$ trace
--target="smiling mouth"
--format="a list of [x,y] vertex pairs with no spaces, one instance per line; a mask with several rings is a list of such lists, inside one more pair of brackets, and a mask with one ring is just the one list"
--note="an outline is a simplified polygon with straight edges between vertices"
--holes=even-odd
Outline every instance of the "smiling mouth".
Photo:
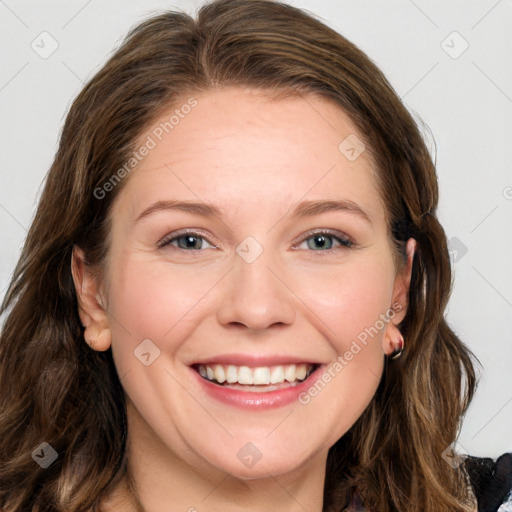
[[297,385],[307,379],[320,365],[314,364],[300,363],[302,364],[292,364],[256,367],[216,364],[209,365],[205,364],[196,364],[191,367],[202,376],[204,379],[217,385],[237,389],[260,391],[270,391]]

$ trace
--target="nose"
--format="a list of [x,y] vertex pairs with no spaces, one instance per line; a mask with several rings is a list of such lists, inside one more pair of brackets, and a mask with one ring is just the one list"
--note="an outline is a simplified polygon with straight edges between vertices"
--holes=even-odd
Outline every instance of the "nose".
[[283,271],[269,255],[271,250],[266,250],[254,261],[249,263],[236,254],[234,261],[234,267],[227,277],[229,280],[226,285],[217,314],[218,321],[224,326],[233,325],[243,326],[254,331],[261,331],[275,325],[290,325],[294,322],[296,313],[295,299]]

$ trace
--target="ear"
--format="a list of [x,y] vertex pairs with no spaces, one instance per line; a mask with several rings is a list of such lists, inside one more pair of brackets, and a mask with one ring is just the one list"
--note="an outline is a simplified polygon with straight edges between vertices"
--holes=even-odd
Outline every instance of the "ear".
[[107,350],[111,344],[111,334],[106,307],[106,300],[103,298],[102,293],[94,275],[86,265],[83,251],[78,246],[74,246],[72,251],[71,270],[77,296],[80,318],[85,329],[84,336],[85,340],[94,350],[101,351]]
[[408,299],[412,270],[413,260],[416,248],[416,239],[409,238],[406,245],[407,261],[402,270],[396,275],[393,290],[391,308],[394,312],[393,316],[389,315],[390,319],[386,325],[385,334],[383,340],[383,346],[384,352],[388,355],[392,353],[399,345],[404,343],[403,337],[397,326],[403,320],[406,315],[408,306]]

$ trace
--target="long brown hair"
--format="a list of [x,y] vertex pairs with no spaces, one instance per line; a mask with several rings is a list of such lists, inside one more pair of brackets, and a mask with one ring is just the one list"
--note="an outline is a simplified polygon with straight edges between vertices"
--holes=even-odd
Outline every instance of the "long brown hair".
[[[438,185],[434,164],[419,129],[383,74],[361,50],[311,15],[289,5],[267,0],[217,0],[200,8],[196,20],[181,12],[168,11],[145,20],[132,30],[118,50],[82,90],[70,108],[40,202],[0,312],[6,316],[0,340],[0,509],[10,512],[76,512],[97,509],[102,497],[126,474],[125,450],[127,425],[124,396],[110,350],[98,353],[84,342],[70,266],[73,246],[84,249],[87,264],[103,276],[109,241],[111,207],[129,177],[119,171],[131,157],[141,133],[167,108],[190,95],[229,85],[260,88],[275,96],[318,94],[335,102],[351,117],[375,163],[376,177],[386,211],[398,269],[404,261],[404,244],[410,236],[417,240],[406,316],[399,326],[407,343],[403,357],[387,364],[376,394],[359,420],[329,451],[324,496],[324,511],[340,510],[356,486],[366,505],[375,511],[468,511],[467,474],[448,465],[441,454],[457,438],[463,417],[477,387],[472,353],[449,327],[443,316],[453,281],[445,232],[437,219]],[[45,441],[59,454],[48,468],[38,467],[31,454]],[[121,174],[125,177],[107,190],[105,184]]]

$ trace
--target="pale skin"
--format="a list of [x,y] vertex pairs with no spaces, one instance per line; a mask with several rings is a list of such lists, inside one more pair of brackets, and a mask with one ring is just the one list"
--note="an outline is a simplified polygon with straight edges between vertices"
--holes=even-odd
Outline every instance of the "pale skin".
[[[327,454],[330,447],[356,422],[375,394],[387,356],[397,347],[401,336],[397,326],[405,316],[415,240],[408,239],[406,265],[396,270],[381,198],[371,176],[371,162],[367,151],[351,162],[337,149],[341,141],[358,131],[345,113],[326,99],[314,96],[272,100],[255,90],[228,88],[196,95],[198,104],[144,159],[128,179],[113,209],[112,238],[107,264],[107,282],[99,283],[84,265],[82,252],[75,248],[72,267],[86,342],[96,351],[112,349],[116,367],[127,396],[129,464],[141,502],[147,512],[208,511],[321,511]],[[400,309],[324,389],[307,404],[294,403],[266,411],[248,411],[216,401],[200,392],[189,365],[199,356],[205,358],[233,352],[297,356],[328,364],[347,351],[360,333],[396,304]],[[303,218],[292,215],[298,203],[315,200],[350,200],[369,217],[346,210],[328,211]],[[207,217],[190,212],[164,209],[136,218],[156,201],[191,201],[215,205],[223,215]],[[122,485],[104,501],[104,510],[112,512],[133,510]],[[149,338],[161,353],[148,367],[133,355],[135,348]],[[235,250],[250,235],[264,251],[248,264]],[[186,249],[182,238],[160,248],[157,243],[177,230],[194,232],[197,250]],[[261,451],[261,459],[252,467],[245,466],[236,454],[249,441]],[[327,250],[321,247],[312,232],[327,232]],[[349,249],[334,237],[349,237],[355,244]],[[155,125],[170,118],[166,111]]]

